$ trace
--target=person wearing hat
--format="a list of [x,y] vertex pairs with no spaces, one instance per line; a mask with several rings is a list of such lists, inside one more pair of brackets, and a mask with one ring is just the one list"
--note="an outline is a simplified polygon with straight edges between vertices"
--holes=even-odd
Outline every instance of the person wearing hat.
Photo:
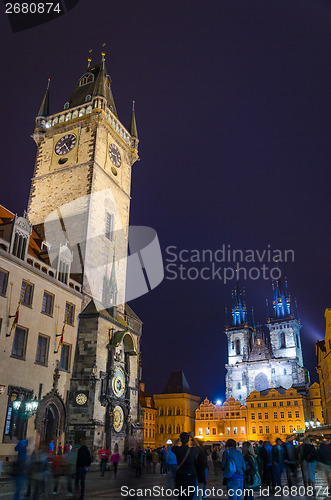
[[[172,452],[176,455],[177,462],[176,473],[176,487],[179,491],[178,498],[193,499],[195,494],[197,473],[195,466],[195,461],[200,449],[200,445],[194,437],[193,433],[182,432],[172,448]],[[189,447],[189,443],[190,437],[193,446]],[[178,445],[181,441],[181,446]]]

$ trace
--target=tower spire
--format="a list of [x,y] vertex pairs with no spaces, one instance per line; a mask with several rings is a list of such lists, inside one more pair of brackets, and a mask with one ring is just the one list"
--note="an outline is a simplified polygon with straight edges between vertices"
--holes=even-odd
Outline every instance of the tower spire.
[[40,107],[37,117],[47,117],[49,114],[49,95],[50,79],[48,79],[48,81],[47,88]]
[[131,120],[129,128],[129,131],[132,137],[138,139],[138,135],[136,122],[135,113],[135,101],[133,101],[132,104],[132,109]]
[[239,326],[245,324],[247,321],[247,309],[242,291],[240,289],[238,280],[236,286],[232,294],[234,304],[232,310],[232,326]]

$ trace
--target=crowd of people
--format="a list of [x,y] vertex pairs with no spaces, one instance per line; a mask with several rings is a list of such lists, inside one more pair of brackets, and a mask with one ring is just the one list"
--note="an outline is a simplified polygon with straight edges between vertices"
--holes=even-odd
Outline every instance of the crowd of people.
[[[289,496],[298,483],[298,470],[302,473],[304,493],[315,496],[315,476],[317,464],[327,480],[327,485],[331,489],[331,442],[323,439],[319,445],[313,444],[308,437],[300,444],[289,437],[285,443],[278,438],[273,446],[268,440],[253,444],[247,440],[239,447],[234,439],[228,439],[225,444],[214,445],[211,449],[195,439],[192,433],[182,432],[174,445],[170,439],[165,445],[155,449],[138,447],[127,451],[123,458],[133,470],[133,475],[139,479],[143,474],[159,474],[166,477],[167,488],[179,490],[179,498],[203,500],[206,496],[208,474],[214,473],[214,482],[219,477],[221,486],[226,488],[232,500],[254,500],[254,491],[267,487],[270,495],[283,492],[282,488],[286,487]],[[60,491],[68,497],[73,496],[73,484],[80,500],[84,499],[85,487],[85,477],[91,463],[91,455],[84,442],[74,446],[68,443],[63,447],[59,444],[56,451],[53,440],[47,445],[41,445],[28,457],[27,451],[28,441],[23,439],[16,445],[17,459],[13,464],[12,471],[16,485],[14,500],[18,500],[23,496],[38,500],[40,496],[51,493],[56,496]],[[101,477],[109,470],[110,475],[117,478],[118,463],[122,460],[116,444],[112,453],[107,447],[99,449],[100,469]]]
[[67,497],[73,497],[73,482],[79,499],[83,500],[85,492],[85,480],[88,469],[91,463],[91,456],[89,451],[83,440],[79,445],[73,446],[67,442],[63,448],[60,443],[56,451],[53,439],[46,445],[42,444],[38,447],[36,447],[29,457],[27,452],[28,444],[28,440],[24,439],[19,442],[16,446],[17,458],[13,463],[11,472],[15,482],[15,487],[14,500],[18,500],[23,496],[32,500],[38,500],[42,496],[50,494],[56,495],[64,489]]

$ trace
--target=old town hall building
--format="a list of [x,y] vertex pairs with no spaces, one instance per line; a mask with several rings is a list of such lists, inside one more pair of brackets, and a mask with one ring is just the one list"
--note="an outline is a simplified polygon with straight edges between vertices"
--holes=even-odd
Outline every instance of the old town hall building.
[[301,323],[294,311],[287,289],[287,283],[284,288],[280,280],[273,285],[273,311],[267,319],[266,325],[268,330],[267,336],[253,324],[249,326],[247,318],[247,309],[243,294],[238,284],[233,293],[233,299],[232,318],[230,324],[226,326],[225,332],[228,340],[228,356],[226,380],[226,399],[232,397],[243,404],[251,392],[281,387],[285,388],[305,386],[309,381],[309,374],[303,364],[303,360],[300,335]]
[[94,65],[90,61],[63,109],[53,114],[49,110],[49,87],[46,92],[39,111],[33,136],[38,148],[27,211],[22,218],[0,206],[0,332],[2,339],[0,362],[0,457],[11,455],[18,440],[26,436],[31,442],[78,442],[82,437],[95,455],[100,446],[118,447],[120,451],[143,442],[143,426],[138,401],[141,373],[140,346],[142,323],[126,303],[126,283],[131,177],[132,166],[138,159],[138,138],[134,107],[128,127],[123,126],[118,117],[103,53],[102,61]]

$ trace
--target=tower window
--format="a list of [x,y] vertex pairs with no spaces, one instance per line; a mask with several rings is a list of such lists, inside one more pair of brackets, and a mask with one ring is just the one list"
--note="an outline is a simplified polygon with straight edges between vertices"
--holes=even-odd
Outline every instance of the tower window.
[[114,220],[114,216],[111,214],[107,213],[106,216],[106,229],[105,234],[106,238],[110,240],[111,242],[113,239],[113,232]]
[[87,95],[85,98],[85,102],[87,102],[91,101],[92,98],[91,95]]
[[5,296],[7,288],[8,278],[8,272],[2,271],[0,269],[0,295]]
[[242,383],[238,382],[237,387],[237,389],[241,389],[241,384]]
[[24,260],[26,251],[27,243],[27,237],[17,232],[15,234],[13,248],[13,252],[12,250],[13,255],[23,260]]
[[85,85],[94,81],[94,75],[92,73],[88,73],[84,75],[83,76],[80,80],[79,85],[81,86]]
[[280,348],[284,348],[286,347],[285,334],[286,333],[282,332],[280,334]]
[[106,77],[106,85],[110,88],[111,79],[110,78],[108,74]]
[[238,339],[237,338],[235,343],[236,349],[236,354],[239,355],[240,355],[240,340]]
[[296,335],[296,345],[298,349],[299,347],[299,337],[297,333]]
[[68,109],[70,105],[69,101],[68,103],[67,101],[64,105],[64,109]]

